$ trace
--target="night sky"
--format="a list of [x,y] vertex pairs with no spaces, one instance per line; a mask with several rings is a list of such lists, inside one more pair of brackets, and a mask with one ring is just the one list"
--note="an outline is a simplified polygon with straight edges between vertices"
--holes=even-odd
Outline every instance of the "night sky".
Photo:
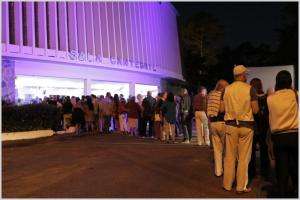
[[203,11],[215,16],[224,27],[225,34],[224,37],[224,42],[226,46],[235,47],[244,42],[250,42],[254,44],[266,43],[274,47],[277,43],[276,34],[276,29],[281,28],[280,11],[287,3],[279,2],[270,2],[236,3],[230,2],[226,3],[222,2],[221,3],[215,2],[173,2],[173,4],[177,10],[180,16],[183,20],[187,20],[189,16],[198,12],[202,12]]

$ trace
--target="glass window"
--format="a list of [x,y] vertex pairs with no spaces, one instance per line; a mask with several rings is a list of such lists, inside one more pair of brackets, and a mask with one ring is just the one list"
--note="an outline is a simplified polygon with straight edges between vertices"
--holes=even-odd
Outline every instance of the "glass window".
[[147,94],[148,91],[151,91],[152,93],[152,97],[156,98],[155,97],[157,96],[158,92],[158,86],[150,85],[139,84],[135,84],[135,96],[138,96],[136,95],[141,94],[143,97],[144,98]]
[[91,94],[98,95],[103,95],[105,96],[107,92],[110,92],[112,96],[115,94],[119,94],[117,95],[123,94],[125,99],[129,97],[129,83],[110,82],[102,81],[92,81],[91,86]]
[[45,96],[49,97],[51,95],[57,95],[72,96],[81,97],[84,93],[84,80],[80,79],[74,79],[60,78],[50,77],[30,76],[26,76],[18,75],[15,82],[16,96],[17,99],[21,99],[25,103],[29,103],[32,99],[39,98],[44,98]]

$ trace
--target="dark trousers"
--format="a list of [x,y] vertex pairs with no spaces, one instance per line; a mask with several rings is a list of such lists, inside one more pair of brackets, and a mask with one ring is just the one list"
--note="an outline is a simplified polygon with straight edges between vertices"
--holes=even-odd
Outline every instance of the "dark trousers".
[[251,159],[249,165],[248,171],[249,177],[250,180],[254,178],[255,177],[257,172],[256,169],[256,145],[259,144],[260,162],[260,175],[266,178],[268,178],[269,173],[270,169],[270,162],[268,154],[268,147],[266,141],[266,134],[268,133],[257,133],[259,134],[255,134],[253,138],[252,148],[252,152]]
[[[298,197],[298,131],[293,133],[285,133],[274,135],[272,135],[273,146],[275,158],[277,183],[279,187],[279,197]],[[289,177],[291,177],[292,183],[292,190],[290,193],[288,186],[289,181]]]
[[103,119],[104,117],[104,121],[103,132],[105,133],[109,133],[109,129],[111,125],[111,116],[109,115],[104,115]]
[[192,137],[192,120],[190,116],[187,116],[183,115],[182,118],[182,129],[184,136],[184,140],[188,140],[191,141]]
[[147,126],[148,121],[149,123],[149,130],[148,137],[152,137],[153,135],[153,130],[154,122],[152,118],[150,117],[144,117],[142,120],[142,129],[141,136],[147,137],[145,136],[147,136],[146,132]]
[[142,131],[143,127],[142,123],[143,125],[142,121],[143,121],[141,116],[139,114],[138,121],[138,136],[142,136],[143,132],[143,129]]

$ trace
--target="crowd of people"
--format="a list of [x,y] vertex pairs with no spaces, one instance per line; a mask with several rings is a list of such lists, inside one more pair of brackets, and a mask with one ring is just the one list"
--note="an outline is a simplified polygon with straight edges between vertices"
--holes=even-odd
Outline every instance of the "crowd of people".
[[[275,161],[276,174],[279,197],[298,196],[298,92],[292,88],[292,81],[291,74],[287,71],[280,71],[276,77],[275,91],[269,90],[264,94],[262,82],[259,78],[252,79],[248,85],[247,80],[247,69],[242,65],[237,65],[233,69],[234,82],[230,84],[225,80],[219,80],[213,90],[208,93],[205,87],[200,87],[197,94],[192,98],[187,89],[183,88],[181,94],[175,95],[171,92],[161,92],[154,98],[149,91],[144,99],[141,95],[131,96],[127,99],[122,95],[106,93],[106,96],[98,96],[93,95],[78,97],[62,97],[54,96],[50,98],[46,98],[41,102],[56,105],[62,112],[62,126],[64,130],[74,125],[76,134],[87,133],[93,133],[108,134],[116,132],[137,137],[154,138],[166,143],[177,143],[176,136],[183,135],[182,143],[189,144],[192,138],[193,120],[195,120],[196,134],[196,144],[212,146],[214,151],[215,175],[219,177],[223,175],[223,190],[231,191],[235,182],[236,193],[245,193],[250,192],[249,181],[257,175],[256,152],[259,148],[260,164],[259,169],[262,178],[270,179],[271,163]],[[291,178],[291,184],[288,183]]]
[[152,93],[149,91],[144,99],[141,95],[131,96],[126,100],[122,94],[113,96],[108,92],[104,95],[97,96],[93,95],[78,97],[62,97],[55,95],[49,97],[45,97],[41,103],[56,105],[61,111],[62,116],[61,119],[62,129],[66,130],[74,126],[76,134],[87,133],[96,133],[103,134],[116,133],[146,138],[154,138],[169,143],[175,143],[176,136],[185,133],[185,143],[189,142],[192,137],[192,110],[190,96],[185,88],[182,95],[174,96],[173,92],[163,92],[158,94],[156,98],[152,97]]

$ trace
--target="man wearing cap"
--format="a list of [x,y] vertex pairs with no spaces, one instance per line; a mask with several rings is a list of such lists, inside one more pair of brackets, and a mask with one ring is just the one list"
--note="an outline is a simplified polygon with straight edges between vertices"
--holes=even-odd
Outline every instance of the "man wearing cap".
[[[224,162],[224,167],[223,188],[226,190],[231,190],[236,175],[236,192],[241,193],[250,192],[252,188],[247,188],[248,180],[248,166],[251,156],[253,136],[253,129],[254,121],[253,114],[257,113],[259,109],[258,106],[257,97],[255,89],[246,83],[247,79],[247,68],[242,65],[236,65],[233,71],[235,81],[226,88],[222,98],[221,109],[225,109],[225,114],[224,119],[226,126],[225,130],[226,138],[226,146]],[[238,160],[237,169],[236,168],[236,161]]]

